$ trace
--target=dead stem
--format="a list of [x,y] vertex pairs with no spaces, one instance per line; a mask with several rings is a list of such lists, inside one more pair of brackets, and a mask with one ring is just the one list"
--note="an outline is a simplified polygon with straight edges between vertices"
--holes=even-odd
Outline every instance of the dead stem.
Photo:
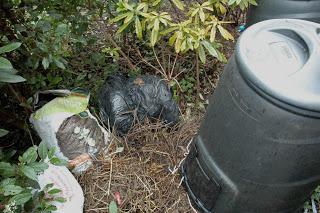
[[160,73],[163,74],[161,70],[154,66],[152,64],[145,60],[145,59],[142,55],[139,49],[135,46],[136,47],[134,47],[139,56],[142,61],[142,62],[151,67]]
[[113,156],[110,161],[110,171],[109,178],[108,187],[107,194],[109,197],[110,193],[111,184],[112,176],[112,166]]
[[197,53],[195,56],[196,58],[196,73],[197,89],[197,93],[196,97],[198,98],[198,94],[200,94],[200,75],[199,60]]
[[118,49],[118,50],[124,59],[125,59],[129,66],[132,70],[136,70],[136,68],[132,63],[131,61],[127,56],[121,49],[117,44],[107,32],[106,35],[107,39],[111,42],[114,47]]
[[[170,78],[173,74],[174,70],[178,56],[178,53],[176,53],[173,65],[170,73]],[[175,79],[177,76],[176,74]]]
[[166,72],[165,70],[161,64],[155,51],[154,47],[152,47],[153,52],[157,62],[159,65],[162,71],[162,75],[163,74],[165,78],[169,80],[171,79],[168,79],[168,75],[167,77]]

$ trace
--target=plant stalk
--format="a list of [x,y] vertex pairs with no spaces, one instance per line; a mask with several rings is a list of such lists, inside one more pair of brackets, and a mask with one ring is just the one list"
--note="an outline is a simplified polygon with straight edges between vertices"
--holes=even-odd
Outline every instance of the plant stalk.
[[136,68],[131,61],[127,56],[121,49],[117,44],[111,37],[108,33],[107,35],[106,35],[108,39],[112,44],[115,48],[117,48],[122,56],[127,62],[129,66],[132,70],[136,70]]
[[198,98],[198,94],[200,94],[200,75],[199,60],[197,53],[195,56],[196,56],[196,73],[197,87],[197,93],[196,97]]

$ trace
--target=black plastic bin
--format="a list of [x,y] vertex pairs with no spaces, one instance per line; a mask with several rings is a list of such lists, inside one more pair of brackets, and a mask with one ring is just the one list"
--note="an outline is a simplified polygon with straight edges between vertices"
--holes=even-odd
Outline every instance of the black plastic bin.
[[320,24],[299,20],[282,19],[260,22],[247,29],[240,37],[234,54],[226,66],[222,77],[212,97],[198,134],[194,139],[192,149],[182,167],[182,171],[188,191],[191,197],[204,212],[227,213],[290,213],[298,211],[315,188],[320,182],[320,33]]
[[251,26],[251,25],[264,20],[284,18],[296,19],[300,19],[315,22],[320,23],[320,0],[257,0],[258,6],[250,6],[247,15],[247,22],[246,26]]

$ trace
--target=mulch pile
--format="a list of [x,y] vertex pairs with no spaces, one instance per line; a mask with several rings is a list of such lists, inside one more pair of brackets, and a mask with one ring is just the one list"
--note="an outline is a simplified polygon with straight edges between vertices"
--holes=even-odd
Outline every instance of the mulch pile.
[[84,174],[77,178],[82,187],[85,195],[85,212],[108,212],[108,206],[111,201],[116,201],[118,205],[118,212],[194,212],[186,192],[182,185],[182,180],[179,167],[188,152],[188,146],[198,130],[201,116],[194,116],[181,122],[173,128],[165,127],[161,122],[138,124],[124,137],[113,136],[113,138],[107,156],[100,156],[93,167]]

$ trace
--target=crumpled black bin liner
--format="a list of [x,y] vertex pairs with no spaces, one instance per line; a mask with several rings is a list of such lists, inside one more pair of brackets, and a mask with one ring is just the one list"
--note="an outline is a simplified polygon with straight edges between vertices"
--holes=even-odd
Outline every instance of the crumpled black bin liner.
[[143,121],[146,117],[151,118],[160,118],[167,124],[173,125],[179,120],[179,110],[177,105],[173,98],[169,87],[165,81],[156,76],[148,75],[144,75],[133,78],[128,78],[122,75],[118,74],[109,77],[100,91],[99,100],[100,113],[104,123],[112,127],[114,126],[120,134],[124,134],[128,132],[136,120]]

